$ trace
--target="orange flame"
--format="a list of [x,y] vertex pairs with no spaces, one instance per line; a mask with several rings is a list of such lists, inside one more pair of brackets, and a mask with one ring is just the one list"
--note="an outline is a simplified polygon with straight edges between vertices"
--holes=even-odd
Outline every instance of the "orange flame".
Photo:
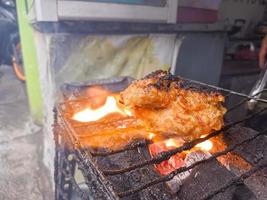
[[104,105],[97,109],[95,109],[87,108],[82,111],[75,114],[74,113],[73,119],[77,121],[84,122],[93,122],[101,119],[109,114],[113,113],[117,113],[122,115],[125,116],[131,116],[131,112],[128,110],[120,108],[117,104],[116,98],[113,96],[108,96],[105,101]]
[[150,132],[148,135],[148,137],[151,141],[156,135],[155,134]]

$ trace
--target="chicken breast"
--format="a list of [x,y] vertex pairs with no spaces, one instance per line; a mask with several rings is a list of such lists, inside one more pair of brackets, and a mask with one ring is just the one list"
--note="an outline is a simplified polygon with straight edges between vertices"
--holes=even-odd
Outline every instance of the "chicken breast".
[[143,122],[144,126],[150,131],[159,131],[173,133],[183,137],[192,138],[200,137],[201,135],[205,135],[215,130],[220,130],[224,122],[223,117],[226,111],[222,104],[224,101],[224,97],[217,91],[199,85],[172,75],[164,71],[156,71],[143,79],[134,81],[131,85],[122,92],[120,96],[120,101],[133,112],[134,116]]

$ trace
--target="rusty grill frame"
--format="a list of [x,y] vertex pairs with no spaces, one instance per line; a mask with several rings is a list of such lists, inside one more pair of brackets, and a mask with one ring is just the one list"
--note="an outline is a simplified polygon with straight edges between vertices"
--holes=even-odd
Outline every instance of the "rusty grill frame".
[[[257,138],[263,135],[267,135],[267,129],[259,132],[255,135],[240,142],[229,146],[225,150],[214,153],[211,157],[198,161],[187,167],[182,167],[174,171],[169,174],[138,186],[130,190],[118,193],[113,190],[112,185],[105,177],[124,173],[148,165],[157,164],[165,160],[167,160],[172,156],[183,151],[192,149],[196,145],[220,134],[228,134],[226,131],[232,127],[247,121],[259,115],[267,110],[267,107],[262,109],[247,116],[244,119],[229,123],[223,126],[221,130],[213,132],[203,138],[199,138],[187,143],[180,147],[175,149],[163,152],[152,158],[123,169],[111,170],[100,170],[98,166],[94,164],[93,157],[98,156],[102,157],[145,146],[149,144],[147,141],[141,141],[137,143],[133,143],[125,148],[114,151],[109,151],[102,153],[89,152],[85,148],[84,150],[76,137],[75,139],[75,131],[69,122],[65,119],[63,114],[62,103],[58,104],[54,110],[55,116],[54,136],[56,149],[55,160],[55,184],[56,188],[55,195],[55,199],[70,199],[73,189],[79,195],[81,199],[89,199],[89,196],[95,199],[106,199],[117,200],[123,197],[128,196],[159,183],[168,181],[178,174],[186,171],[204,163],[209,162],[236,149],[236,148]],[[231,186],[239,183],[261,169],[267,167],[267,160],[265,159],[246,172],[232,179],[216,190],[206,194],[200,199],[210,199],[219,193],[224,191]],[[240,102],[228,109],[228,113],[245,104],[248,100],[253,99],[261,103],[267,104],[267,100],[258,98],[218,87],[213,86],[195,81],[189,80],[194,83],[210,88],[215,89],[224,94],[225,97],[228,98],[233,95],[242,98]],[[83,175],[87,189],[83,190],[77,183],[74,177],[74,172],[77,165]],[[64,131],[64,137],[67,138],[63,141],[60,134]],[[261,93],[267,91],[266,89],[260,92]],[[258,92],[255,96],[259,94]],[[98,84],[99,82],[94,83]]]

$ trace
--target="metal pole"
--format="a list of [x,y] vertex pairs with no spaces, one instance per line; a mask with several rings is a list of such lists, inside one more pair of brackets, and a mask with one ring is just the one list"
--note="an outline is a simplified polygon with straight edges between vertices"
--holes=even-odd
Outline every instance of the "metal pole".
[[[33,118],[36,123],[41,124],[43,115],[43,103],[41,94],[41,90],[39,78],[39,72],[38,68],[37,59],[33,37],[33,33],[32,28],[28,21],[26,9],[26,5],[25,1],[20,0],[16,0],[17,11],[18,17],[18,21],[20,36],[22,50],[23,62],[24,70],[26,78],[26,86],[30,110]],[[32,3],[31,1],[26,3]]]

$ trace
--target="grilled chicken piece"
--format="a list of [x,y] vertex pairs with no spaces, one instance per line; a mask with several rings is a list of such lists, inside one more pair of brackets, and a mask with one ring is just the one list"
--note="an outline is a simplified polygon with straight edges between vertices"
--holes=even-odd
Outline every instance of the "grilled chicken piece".
[[219,92],[199,85],[172,75],[164,71],[156,71],[143,79],[134,81],[129,87],[122,92],[120,101],[126,106],[131,109],[135,117],[141,120],[146,128],[151,131],[159,131],[173,133],[186,138],[191,139],[207,134],[215,130],[220,130],[223,125],[223,116],[227,110],[222,105],[224,98]]

